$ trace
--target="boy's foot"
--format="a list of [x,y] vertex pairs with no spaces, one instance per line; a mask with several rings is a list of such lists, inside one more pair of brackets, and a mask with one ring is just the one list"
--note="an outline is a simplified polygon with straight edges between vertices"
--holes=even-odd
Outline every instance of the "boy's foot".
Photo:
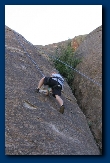
[[36,88],[35,91],[37,93],[39,93],[39,88]]
[[59,112],[63,114],[64,112],[64,110],[65,108],[63,104],[60,108]]

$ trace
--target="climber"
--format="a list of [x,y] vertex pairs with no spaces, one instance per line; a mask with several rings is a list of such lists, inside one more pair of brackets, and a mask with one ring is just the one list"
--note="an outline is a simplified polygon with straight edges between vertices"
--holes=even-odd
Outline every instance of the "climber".
[[53,97],[55,97],[60,106],[60,108],[59,112],[63,114],[64,112],[64,108],[63,101],[60,96],[61,96],[61,91],[63,86],[64,80],[62,76],[58,73],[57,72],[56,70],[55,70],[51,72],[51,77],[43,77],[39,82],[38,86],[36,90],[36,91],[38,94],[41,87],[43,84],[46,85],[48,85],[51,89],[52,87],[52,93]]

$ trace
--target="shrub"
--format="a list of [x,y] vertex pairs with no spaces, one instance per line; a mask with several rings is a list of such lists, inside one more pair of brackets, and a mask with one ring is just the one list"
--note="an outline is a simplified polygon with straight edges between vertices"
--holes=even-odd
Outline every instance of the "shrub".
[[71,47],[71,42],[69,42],[67,46],[67,47],[62,46],[56,49],[56,53],[55,51],[56,57],[58,59],[54,59],[53,61],[56,68],[60,73],[66,80],[69,85],[71,88],[72,90],[72,85],[74,77],[74,70],[68,67],[62,63],[57,60],[60,60],[74,68],[82,61],[76,58],[75,57],[74,49]]

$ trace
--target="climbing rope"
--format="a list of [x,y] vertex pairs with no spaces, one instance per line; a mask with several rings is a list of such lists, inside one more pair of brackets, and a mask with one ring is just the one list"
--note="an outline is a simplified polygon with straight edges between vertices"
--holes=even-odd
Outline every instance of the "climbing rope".
[[17,35],[15,31],[14,32],[15,36],[19,43],[21,45],[29,59],[33,62],[40,73],[43,77],[45,76],[41,71],[37,64],[31,57],[21,42]]
[[[100,87],[102,87],[102,85],[94,80],[95,79],[92,79],[86,75],[82,73],[78,70],[75,68],[74,68],[66,63],[58,59],[59,58],[54,57],[49,54],[45,52],[43,53],[45,54],[50,58],[51,58],[60,62],[66,66],[70,68],[81,75],[82,76],[86,78],[87,79]],[[33,47],[40,50],[42,49],[39,48]]]
[[[93,79],[92,79],[78,70],[75,68],[74,68],[66,63],[62,61],[57,58],[52,56],[49,54],[45,52],[43,53],[48,56],[48,57],[58,61],[60,62],[71,69],[78,73],[82,76],[86,78],[87,79],[100,87],[102,87],[102,85]],[[36,67],[39,71],[44,78],[44,75],[41,71],[37,64],[36,63],[31,57],[28,53],[23,45],[17,36],[17,33],[14,31],[16,37],[20,44],[23,48],[27,55],[36,66]],[[37,47],[37,48],[31,43],[24,38],[24,40],[32,46],[37,50],[40,50],[41,52],[41,48]]]
[[78,73],[89,80],[90,81],[99,86],[102,87],[102,85],[89,77],[79,71],[66,63],[65,63],[62,61],[54,57],[50,57],[53,58],[56,60],[57,60],[66,66],[70,68]]

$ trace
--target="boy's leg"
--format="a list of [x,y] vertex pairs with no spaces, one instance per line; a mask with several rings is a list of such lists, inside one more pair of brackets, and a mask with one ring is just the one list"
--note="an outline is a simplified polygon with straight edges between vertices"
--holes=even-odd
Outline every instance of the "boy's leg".
[[60,96],[56,95],[55,94],[56,99],[60,105],[60,109],[59,112],[63,114],[64,112],[64,108],[65,110],[63,103],[63,101]]
[[61,107],[63,105],[63,101],[60,96],[56,95],[55,94],[56,99],[60,105]]

